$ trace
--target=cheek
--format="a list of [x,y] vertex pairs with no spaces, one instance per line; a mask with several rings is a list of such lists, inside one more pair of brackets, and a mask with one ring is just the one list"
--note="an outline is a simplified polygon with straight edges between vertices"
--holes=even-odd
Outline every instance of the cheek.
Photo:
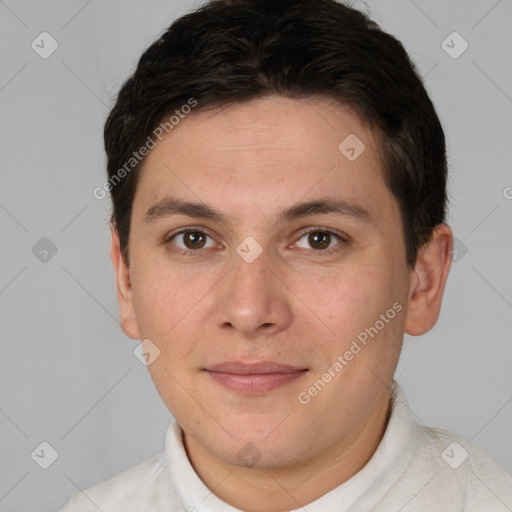
[[160,265],[152,264],[149,258],[144,263],[140,263],[135,266],[132,278],[133,301],[141,336],[152,339],[163,340],[170,336],[174,327],[185,314],[185,309],[190,301],[185,295],[185,290],[190,290],[191,286],[182,284],[179,279]]
[[347,339],[354,335],[370,321],[374,322],[393,303],[392,296],[392,277],[373,265],[369,265],[358,267],[352,265],[345,268],[341,267],[330,271],[328,275],[311,275],[296,285],[301,292],[300,297],[325,330],[342,339]]
[[164,314],[165,311],[172,311],[171,305],[167,302],[172,300],[169,283],[160,279],[152,272],[143,272],[143,277],[132,282],[133,290],[134,305],[141,333],[141,336],[149,337],[157,335],[159,337],[163,334],[162,329],[164,329],[166,323],[168,330],[172,325],[172,318]]
[[[164,264],[152,263],[148,257],[143,265],[139,265],[132,281],[135,311],[137,318],[141,339],[149,339],[159,347],[161,357],[157,361],[162,365],[164,361],[167,367],[174,372],[184,370],[187,363],[194,363],[194,357],[198,342],[198,326],[205,326],[208,315],[208,311],[204,308],[206,303],[204,299],[205,292],[214,286],[215,281],[204,277],[191,277],[190,273],[183,269],[179,271]],[[165,373],[159,377],[164,380],[170,378]],[[157,366],[155,361],[155,370]]]

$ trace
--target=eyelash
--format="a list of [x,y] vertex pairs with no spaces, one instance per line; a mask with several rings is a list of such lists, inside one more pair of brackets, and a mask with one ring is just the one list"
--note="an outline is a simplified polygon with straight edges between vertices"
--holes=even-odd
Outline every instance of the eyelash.
[[[336,231],[328,228],[316,227],[307,228],[300,232],[297,241],[304,237],[306,235],[312,233],[327,233],[337,238],[341,242],[331,248],[322,250],[320,249],[311,249],[312,251],[317,253],[320,255],[329,255],[339,250],[341,245],[342,246],[348,242],[347,237],[342,235]],[[174,238],[179,235],[190,232],[196,232],[207,236],[213,239],[210,235],[201,229],[189,226],[167,237],[164,241],[165,244],[171,243]],[[203,250],[199,249],[195,250],[190,250],[178,248],[176,249],[171,249],[180,255],[197,257],[202,255]]]

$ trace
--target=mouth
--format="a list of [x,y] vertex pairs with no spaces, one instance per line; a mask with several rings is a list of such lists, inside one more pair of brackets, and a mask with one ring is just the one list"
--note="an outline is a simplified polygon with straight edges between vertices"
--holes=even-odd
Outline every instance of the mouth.
[[291,383],[298,379],[308,372],[309,369],[292,366],[271,361],[262,361],[254,363],[247,363],[235,361],[228,361],[203,369],[214,381],[227,388],[233,391],[244,394],[264,394]]

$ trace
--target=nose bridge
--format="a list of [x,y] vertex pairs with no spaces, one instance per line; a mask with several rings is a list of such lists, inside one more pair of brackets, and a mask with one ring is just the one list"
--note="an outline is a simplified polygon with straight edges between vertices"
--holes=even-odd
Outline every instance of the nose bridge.
[[235,297],[243,303],[266,304],[268,297],[265,297],[266,293],[272,293],[272,288],[270,278],[273,275],[269,268],[270,264],[268,251],[263,249],[251,236],[247,238],[236,249],[232,259],[233,269],[230,281],[230,287],[233,298]]
[[268,252],[251,237],[249,237],[237,246],[232,256],[232,269],[219,293],[223,295],[218,302],[216,314],[216,319],[221,326],[230,326],[241,331],[246,335],[253,333],[263,325],[267,328],[272,326],[276,329],[281,328],[289,321],[290,311],[284,287],[275,276],[276,270]]

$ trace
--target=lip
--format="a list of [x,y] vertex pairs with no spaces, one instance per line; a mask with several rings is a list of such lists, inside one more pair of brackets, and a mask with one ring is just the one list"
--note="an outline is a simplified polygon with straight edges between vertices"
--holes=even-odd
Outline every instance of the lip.
[[206,371],[219,372],[244,375],[256,374],[279,373],[288,373],[300,371],[306,369],[303,368],[275,362],[270,360],[265,360],[261,361],[250,362],[238,361],[226,361],[206,368]]
[[234,391],[246,394],[261,394],[269,392],[292,382],[304,375],[309,370],[306,368],[301,368],[272,361],[261,361],[252,363],[237,361],[228,361],[204,369],[214,380],[225,387]]

